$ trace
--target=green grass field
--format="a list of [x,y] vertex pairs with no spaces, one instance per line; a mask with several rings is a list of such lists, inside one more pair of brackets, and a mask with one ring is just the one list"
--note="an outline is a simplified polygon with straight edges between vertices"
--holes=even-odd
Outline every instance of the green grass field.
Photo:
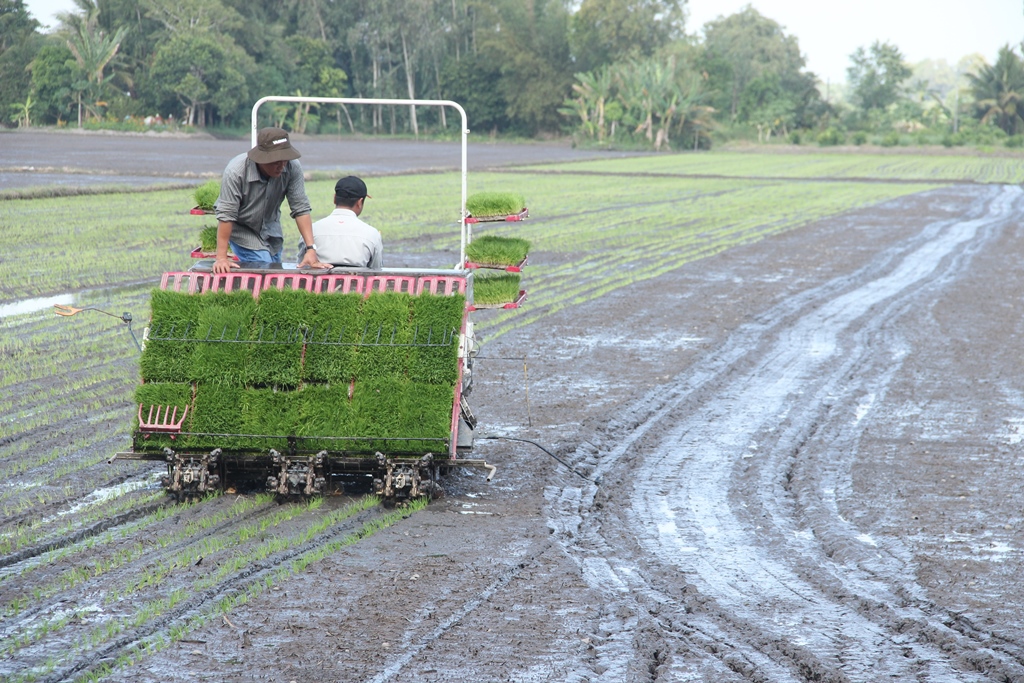
[[998,183],[1024,183],[1024,160],[1020,155],[972,156],[957,154],[916,154],[909,151],[901,154],[884,153],[862,154],[830,153],[786,153],[720,152],[700,154],[661,155],[609,161],[595,161],[528,167],[537,171],[577,173],[581,171],[606,174],[659,174],[728,176],[732,177],[832,179],[861,179]]
[[[774,223],[777,213],[787,223],[808,204],[808,220],[927,188],[905,182],[1024,182],[1024,166],[1017,157],[856,154],[773,154],[721,152],[712,154],[651,156],[517,169],[509,172],[471,174],[469,192],[513,190],[525,196],[533,218],[522,224],[478,224],[477,233],[527,237],[536,252],[570,250],[597,241],[615,240],[615,233],[630,233],[630,246],[641,246],[667,229],[682,235],[704,232],[705,222],[748,222],[753,203],[762,224]],[[9,248],[0,263],[0,302],[40,296],[153,282],[163,271],[188,268],[187,252],[199,245],[198,232],[209,220],[187,214],[194,201],[190,190],[0,201],[0,232]],[[418,249],[458,250],[459,176],[449,173],[374,178],[364,218],[382,230],[387,246]],[[331,211],[332,181],[322,180],[307,183],[315,217]],[[292,258],[298,233],[286,218],[285,258]],[[900,180],[900,185],[837,182],[861,178]],[[828,183],[799,183],[775,178],[836,179]],[[705,212],[709,201],[714,203],[714,217]]]

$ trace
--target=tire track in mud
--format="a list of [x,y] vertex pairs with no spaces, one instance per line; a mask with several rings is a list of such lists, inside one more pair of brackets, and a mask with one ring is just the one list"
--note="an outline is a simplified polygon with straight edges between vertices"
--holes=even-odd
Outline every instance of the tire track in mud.
[[[539,558],[554,546],[554,541],[547,541],[526,553],[515,565],[505,571],[495,580],[482,590],[473,595],[439,624],[423,636],[413,637],[415,641],[404,648],[397,658],[392,661],[384,670],[372,678],[368,679],[367,683],[384,683],[397,675],[425,649],[437,641],[461,623],[463,619],[483,605],[520,575],[524,569],[536,563]],[[414,620],[410,620],[411,626],[406,633],[414,633],[423,622],[423,618],[419,617]],[[425,606],[420,612],[428,611],[429,606]]]
[[[990,635],[956,623],[957,616],[927,602],[915,582],[911,563],[899,550],[869,557],[859,531],[840,517],[831,494],[848,479],[857,427],[843,429],[850,410],[863,411],[864,395],[882,396],[905,350],[893,328],[903,310],[963,273],[971,259],[1021,208],[1021,188],[980,188],[966,218],[929,224],[915,237],[884,252],[857,272],[791,298],[732,335],[725,345],[667,387],[651,393],[604,433],[602,442],[576,452],[607,482],[600,488],[548,490],[550,521],[591,584],[608,598],[606,636],[593,667],[596,680],[691,680],[711,676],[740,680],[869,680],[923,676],[931,680],[978,680],[993,672],[1011,678],[1024,674],[1019,644],[1003,643],[994,649]],[[820,489],[787,490],[797,462],[802,471],[824,466]],[[840,438],[834,447],[818,443],[826,433]],[[834,558],[836,546],[853,549]]]

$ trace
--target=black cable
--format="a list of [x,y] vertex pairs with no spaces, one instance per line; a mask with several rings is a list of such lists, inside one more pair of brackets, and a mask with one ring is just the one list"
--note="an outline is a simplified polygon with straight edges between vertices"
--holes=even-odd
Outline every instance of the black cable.
[[481,440],[503,440],[521,442],[530,444],[538,448],[581,478],[588,482],[596,485],[600,485],[600,480],[593,480],[581,473],[542,445],[532,440],[512,437],[492,436],[481,436],[475,438]]

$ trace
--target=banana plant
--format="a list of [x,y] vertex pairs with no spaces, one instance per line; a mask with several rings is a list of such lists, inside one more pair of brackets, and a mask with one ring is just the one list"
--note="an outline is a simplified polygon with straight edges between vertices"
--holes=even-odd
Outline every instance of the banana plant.
[[610,66],[606,65],[594,71],[576,74],[577,83],[571,85],[576,97],[565,101],[564,106],[558,110],[564,115],[578,117],[582,131],[587,137],[594,138],[603,143],[607,136],[605,121],[605,110],[612,96],[613,72]]

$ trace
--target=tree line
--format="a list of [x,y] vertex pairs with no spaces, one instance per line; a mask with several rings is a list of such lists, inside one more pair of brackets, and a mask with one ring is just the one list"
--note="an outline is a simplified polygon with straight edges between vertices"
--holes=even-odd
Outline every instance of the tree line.
[[[852,54],[844,103],[822,93],[820,80],[807,69],[796,38],[751,7],[704,24],[699,34],[685,32],[684,0],[221,0],[75,0],[76,10],[62,15],[57,30],[44,34],[21,0],[0,0],[0,123],[6,126],[164,124],[241,129],[247,126],[252,102],[265,95],[453,99],[465,106],[473,130],[506,135],[537,136],[570,133],[587,144],[635,144],[660,149],[706,148],[725,135],[756,135],[758,141],[845,138],[849,134],[934,131],[950,136],[982,133],[1010,138],[1023,133],[1024,66],[1016,50],[1006,45],[995,64],[974,63],[967,88],[944,89],[917,78],[895,45],[877,42]],[[300,132],[454,133],[459,125],[438,108],[329,106],[282,104],[266,108],[267,121]]]

